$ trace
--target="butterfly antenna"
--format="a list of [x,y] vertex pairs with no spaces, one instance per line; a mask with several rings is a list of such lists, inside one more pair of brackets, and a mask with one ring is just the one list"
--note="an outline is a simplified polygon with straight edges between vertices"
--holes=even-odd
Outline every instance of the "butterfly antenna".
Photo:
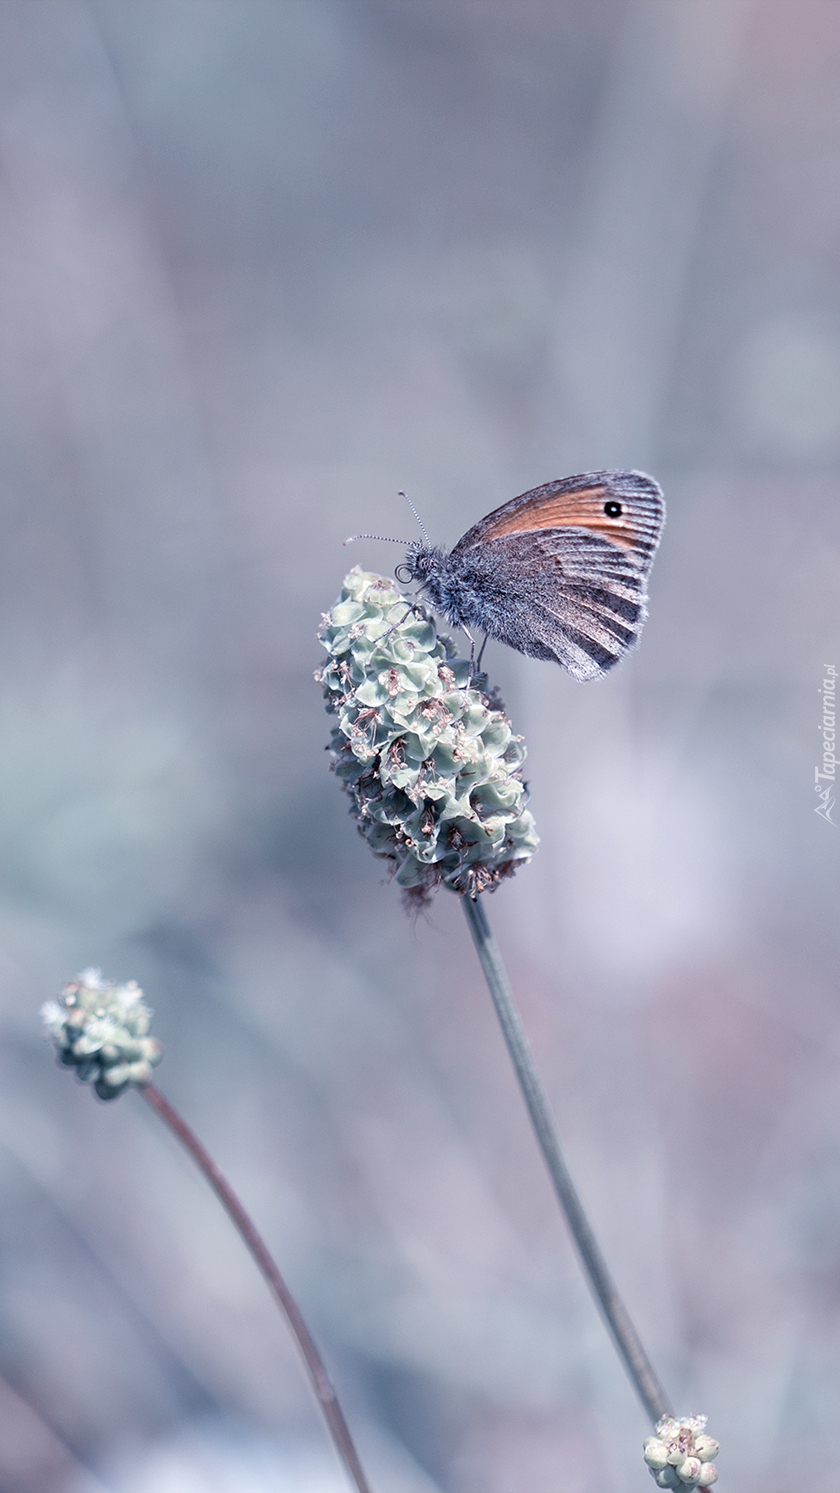
[[369,534],[357,534],[359,535],[350,536],[342,542],[346,546],[358,540],[368,539],[397,543],[405,547],[409,547],[410,541],[396,539],[391,536],[384,536]]
[[401,490],[399,495],[404,497],[416,519],[420,527],[424,537],[425,544],[427,548],[431,547],[428,534],[418,512],[413,503],[406,493]]

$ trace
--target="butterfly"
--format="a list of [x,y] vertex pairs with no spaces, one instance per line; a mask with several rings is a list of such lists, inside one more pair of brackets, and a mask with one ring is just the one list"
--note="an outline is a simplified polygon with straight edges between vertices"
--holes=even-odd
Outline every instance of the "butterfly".
[[604,675],[637,643],[647,612],[647,581],[664,522],[665,510],[660,486],[650,477],[637,471],[598,471],[567,477],[530,490],[500,506],[468,530],[449,553],[427,541],[409,544],[401,579],[415,581],[431,607],[469,635],[472,627],[524,654],[557,662],[581,682]]

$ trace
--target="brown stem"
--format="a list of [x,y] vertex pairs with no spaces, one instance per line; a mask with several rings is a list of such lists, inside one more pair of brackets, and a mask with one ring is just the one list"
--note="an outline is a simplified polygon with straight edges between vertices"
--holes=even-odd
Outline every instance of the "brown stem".
[[258,1231],[225,1177],[194,1133],[157,1087],[150,1083],[139,1087],[143,1097],[183,1144],[205,1176],[239,1232],[285,1316],[296,1338],[340,1458],[359,1493],[372,1493],[369,1486],[327,1369],[297,1305]]

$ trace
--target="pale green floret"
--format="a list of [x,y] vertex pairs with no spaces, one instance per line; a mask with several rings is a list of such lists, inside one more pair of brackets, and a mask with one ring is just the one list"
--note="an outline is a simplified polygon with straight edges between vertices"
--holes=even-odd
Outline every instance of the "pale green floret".
[[161,1044],[148,1035],[153,1011],[145,1003],[141,988],[133,980],[122,984],[104,979],[98,970],[88,969],[64,987],[58,1000],[46,1002],[41,1011],[48,1031],[55,1044],[61,1062],[76,1069],[77,1076],[83,1081],[92,1083],[100,1098],[112,1099],[130,1084],[145,1084],[150,1081],[153,1066],[160,1062],[163,1052]]
[[346,577],[340,599],[317,633],[330,658],[315,677],[322,683],[328,710],[338,718],[330,740],[334,771],[351,798],[351,811],[374,853],[391,862],[399,884],[416,900],[424,901],[438,884],[470,897],[496,885],[532,855],[539,843],[520,772],[526,752],[504,712],[484,694],[485,675],[473,675],[469,661],[458,657],[451,639],[438,634],[433,620],[411,606],[390,580],[355,569]]
[[720,1448],[720,1444],[714,1438],[701,1434],[694,1437],[694,1454],[699,1458],[701,1462],[708,1462],[713,1460],[719,1454]]
[[673,1466],[667,1466],[654,1474],[654,1479],[657,1486],[663,1488],[675,1488],[679,1486],[680,1480],[679,1476],[676,1470]]
[[719,1444],[704,1432],[706,1421],[705,1416],[687,1417],[679,1420],[671,1416],[663,1416],[656,1426],[656,1435],[646,1439],[644,1443],[644,1456],[657,1486],[663,1488],[710,1487],[717,1479],[717,1472],[712,1460],[719,1450]]
[[699,1477],[701,1469],[701,1463],[697,1457],[691,1456],[678,1463],[676,1469],[682,1482],[690,1485],[696,1483]]
[[668,1465],[669,1449],[667,1445],[655,1437],[648,1437],[644,1444],[644,1455],[646,1463],[656,1472]]

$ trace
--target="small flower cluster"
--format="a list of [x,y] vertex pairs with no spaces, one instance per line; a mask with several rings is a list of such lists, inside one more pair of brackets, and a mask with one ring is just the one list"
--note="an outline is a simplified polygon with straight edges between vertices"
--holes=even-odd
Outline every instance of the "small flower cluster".
[[655,1436],[648,1437],[644,1443],[644,1455],[657,1487],[671,1489],[685,1487],[709,1487],[718,1479],[713,1459],[719,1452],[719,1443],[705,1433],[706,1416],[687,1417],[680,1420],[665,1415],[657,1423]]
[[473,674],[470,662],[457,656],[451,639],[438,635],[433,619],[407,602],[391,581],[356,568],[346,577],[339,602],[324,617],[318,635],[330,658],[316,676],[323,686],[328,711],[339,717],[330,741],[334,770],[351,798],[351,812],[374,853],[390,861],[410,900],[422,904],[439,884],[470,897],[495,886],[535,852],[538,840],[520,771],[526,752],[503,710],[483,692],[486,676]]
[[141,1085],[150,1082],[152,1069],[163,1057],[162,1045],[148,1034],[153,1013],[144,1000],[142,991],[134,980],[122,984],[105,979],[98,969],[87,969],[63,988],[59,999],[44,1003],[42,1013],[48,1033],[54,1041],[61,1063],[75,1067],[78,1079],[92,1084],[99,1098],[114,1099],[128,1084]]

